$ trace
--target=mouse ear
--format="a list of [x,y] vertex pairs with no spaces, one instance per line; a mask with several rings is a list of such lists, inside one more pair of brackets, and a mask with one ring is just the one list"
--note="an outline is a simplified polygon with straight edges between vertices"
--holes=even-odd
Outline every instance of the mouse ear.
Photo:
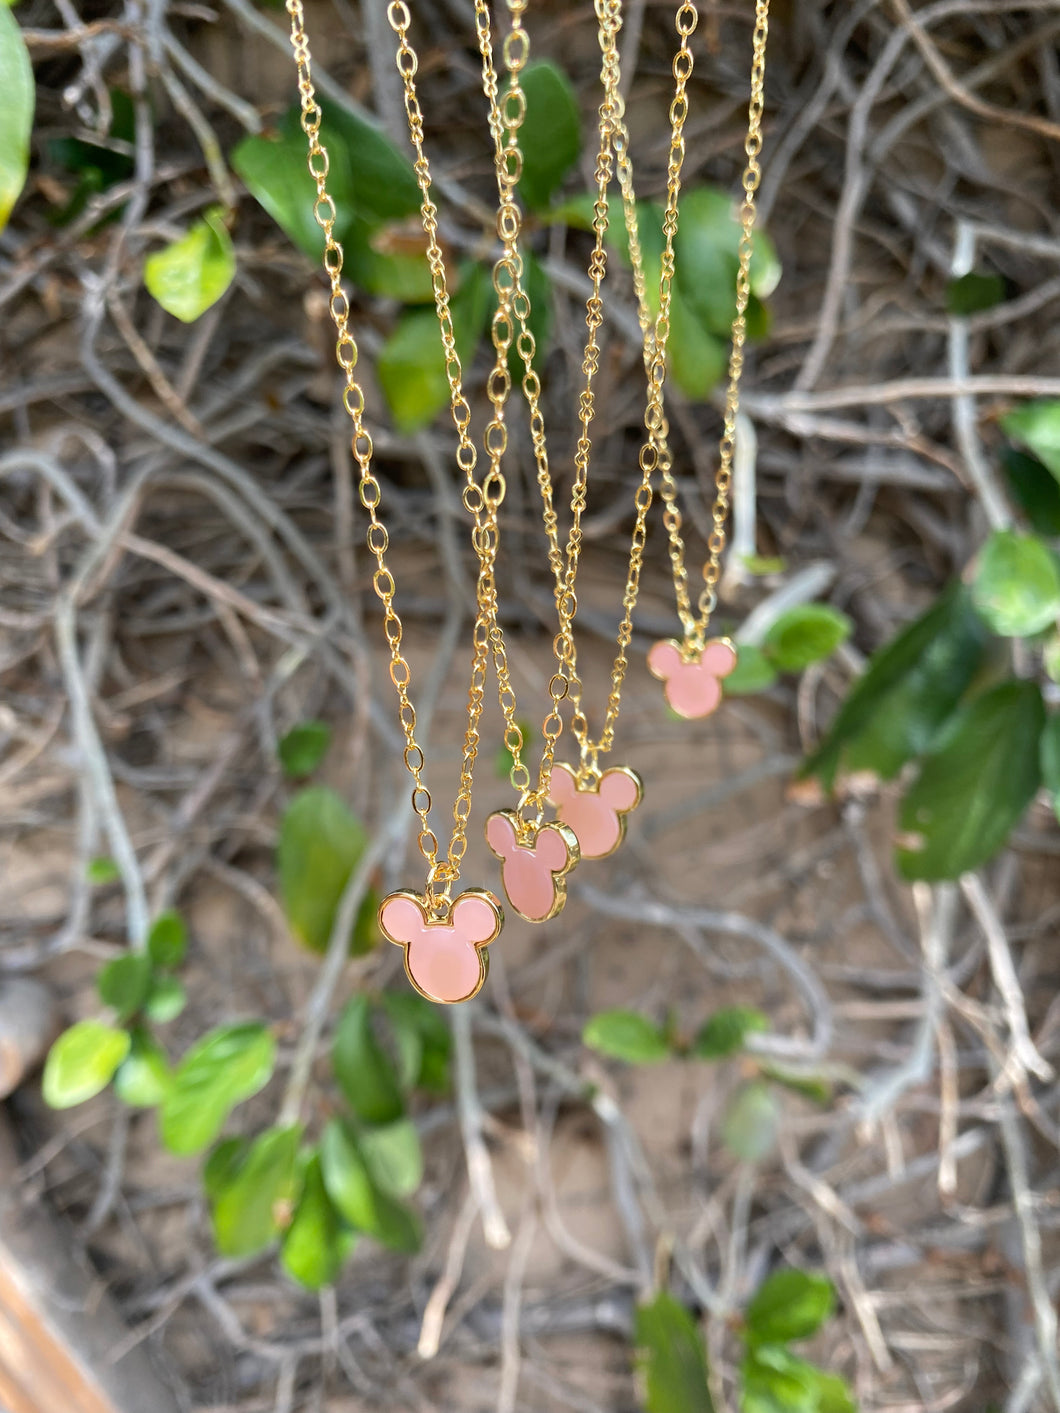
[[482,893],[469,892],[458,897],[453,906],[451,917],[452,924],[459,937],[477,947],[490,942],[499,934],[503,921],[498,905]]
[[535,853],[551,872],[558,872],[567,867],[570,853],[567,841],[562,831],[556,827],[546,825],[539,830]]
[[551,772],[549,790],[549,797],[552,802],[558,804],[570,799],[577,793],[575,780],[573,771],[564,762],[554,765]]
[[515,850],[517,843],[517,835],[509,813],[505,811],[498,811],[489,816],[486,823],[485,836],[488,846],[497,857],[505,860]]
[[675,673],[682,664],[681,654],[678,646],[674,640],[664,640],[656,643],[649,652],[647,658],[647,663],[649,670],[655,677],[665,681]]
[[406,945],[412,942],[426,926],[426,917],[420,903],[408,894],[393,894],[385,898],[379,910],[378,919],[381,930],[390,941],[398,945]]
[[700,659],[704,668],[718,678],[725,678],[736,668],[737,654],[734,644],[726,639],[715,639],[708,642],[705,646]]
[[641,790],[639,784],[633,776],[621,767],[615,767],[605,772],[601,778],[598,791],[600,799],[610,808],[617,812],[628,812],[636,806],[641,796]]

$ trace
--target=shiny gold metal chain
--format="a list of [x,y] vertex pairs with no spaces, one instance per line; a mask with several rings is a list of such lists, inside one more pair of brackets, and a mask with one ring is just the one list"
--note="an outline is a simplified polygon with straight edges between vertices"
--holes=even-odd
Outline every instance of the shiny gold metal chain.
[[[679,4],[674,21],[680,44],[672,62],[675,87],[669,110],[671,132],[667,166],[667,197],[663,218],[664,247],[661,262],[659,290],[659,312],[652,323],[646,358],[648,393],[645,420],[646,437],[639,455],[641,479],[634,496],[635,516],[626,581],[623,594],[623,615],[617,635],[618,650],[612,665],[611,686],[601,735],[591,738],[582,709],[580,682],[572,683],[573,729],[581,747],[583,768],[591,775],[599,773],[598,758],[612,749],[619,712],[622,689],[628,665],[627,651],[632,637],[632,618],[638,597],[646,535],[646,523],[653,496],[652,479],[668,453],[667,428],[663,402],[674,270],[674,244],[678,223],[678,206],[685,149],[683,131],[688,112],[687,87],[694,63],[689,41],[698,24],[698,8],[694,3]],[[614,121],[616,139],[624,129],[620,107]],[[644,288],[643,261],[641,256],[639,281]],[[625,143],[625,158],[628,164],[628,136]],[[623,156],[619,150],[620,174]]]
[[[736,285],[736,313],[733,321],[724,417],[708,541],[708,556],[702,568],[703,587],[694,611],[690,598],[677,485],[672,473],[672,459],[668,446],[661,460],[661,490],[678,615],[682,624],[685,650],[697,655],[704,647],[711,618],[716,607],[722,555],[727,541],[726,528],[730,502],[737,418],[747,330],[746,315],[750,293],[750,276],[756,208],[755,199],[761,175],[759,157],[761,153],[769,0],[756,0],[748,123],[745,145],[746,165],[742,176],[743,198],[738,216],[741,228]],[[638,245],[634,266],[639,316],[645,335],[645,361],[651,356],[650,317],[644,299],[643,259]],[[628,136],[622,127],[618,142],[628,147]],[[630,221],[631,184],[627,204],[627,227]],[[619,174],[623,181],[623,163],[619,158]],[[632,207],[634,222],[636,214],[635,202]]]

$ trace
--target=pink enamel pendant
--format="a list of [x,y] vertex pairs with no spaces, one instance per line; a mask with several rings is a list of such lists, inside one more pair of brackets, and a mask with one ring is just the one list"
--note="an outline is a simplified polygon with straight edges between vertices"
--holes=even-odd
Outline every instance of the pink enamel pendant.
[[521,827],[517,815],[511,811],[498,811],[488,817],[485,834],[488,846],[501,862],[502,883],[508,900],[517,914],[529,922],[544,922],[556,916],[563,908],[566,898],[566,877],[580,859],[579,841],[574,831],[564,824],[549,823],[532,830]]
[[656,643],[649,652],[647,662],[650,672],[665,683],[666,701],[678,715],[688,719],[701,718],[711,714],[717,708],[722,696],[721,680],[734,670],[737,660],[736,646],[727,638],[710,639],[698,654],[688,656],[677,640],[664,640]]
[[624,766],[609,768],[597,779],[581,778],[572,767],[560,762],[553,767],[550,780],[550,800],[556,808],[559,820],[573,831],[577,839],[582,859],[601,859],[615,852],[625,836],[626,816],[640,803],[643,793],[643,783],[634,771]]
[[414,988],[424,997],[437,1003],[450,1004],[469,1000],[483,987],[488,971],[487,945],[497,938],[503,926],[503,913],[498,899],[488,890],[468,890],[458,896],[441,919],[432,917],[423,897],[403,890],[385,897],[378,911],[379,926],[388,940],[404,949],[405,972]]

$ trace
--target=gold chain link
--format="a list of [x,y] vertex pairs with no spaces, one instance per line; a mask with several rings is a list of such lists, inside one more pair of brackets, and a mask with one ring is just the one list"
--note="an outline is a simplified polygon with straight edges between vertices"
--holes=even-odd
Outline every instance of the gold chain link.
[[[730,504],[737,415],[747,333],[746,312],[750,295],[750,270],[756,214],[755,198],[761,175],[758,159],[761,151],[769,0],[756,0],[748,124],[745,142],[746,164],[742,179],[743,197],[739,217],[741,227],[736,285],[736,312],[732,327],[725,408],[708,543],[708,557],[702,568],[703,586],[694,611],[690,597],[677,484],[672,473],[672,458],[667,445],[661,464],[661,490],[678,615],[683,627],[685,647],[691,654],[702,651],[716,603],[722,556],[727,540],[726,526]],[[645,332],[645,361],[651,356],[649,315],[644,298],[643,260],[638,243],[634,264],[634,279],[641,327]],[[629,142],[624,130],[618,141]],[[620,157],[620,179],[624,178]],[[627,227],[630,221],[627,201]]]

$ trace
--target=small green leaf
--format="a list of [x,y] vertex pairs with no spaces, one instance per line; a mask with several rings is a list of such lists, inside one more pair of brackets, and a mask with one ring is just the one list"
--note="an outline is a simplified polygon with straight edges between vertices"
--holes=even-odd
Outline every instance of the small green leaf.
[[417,1190],[423,1178],[423,1157],[417,1130],[409,1119],[401,1119],[389,1124],[364,1128],[359,1135],[359,1145],[363,1159],[375,1184],[381,1189],[397,1197],[408,1197]]
[[[322,136],[326,145],[341,145],[343,150],[336,153],[335,165],[345,162],[349,180],[353,207],[360,217],[377,225],[411,216],[419,212],[421,197],[412,164],[406,155],[377,127],[341,104],[329,101]],[[296,108],[291,111],[296,122],[300,111]]]
[[582,1038],[587,1046],[605,1055],[634,1064],[646,1064],[658,1062],[670,1056],[670,1047],[662,1031],[644,1016],[627,1010],[615,1009],[592,1016],[584,1027]]
[[140,953],[128,953],[109,962],[102,968],[97,977],[97,989],[103,1002],[113,1009],[119,1021],[126,1021],[138,1012],[144,1004],[151,982],[152,974],[151,960],[147,955]]
[[271,1128],[254,1140],[240,1164],[227,1174],[223,1182],[216,1173],[214,1186],[218,1188],[213,1205],[213,1223],[217,1248],[222,1255],[232,1257],[251,1256],[265,1249],[290,1224],[292,1207],[297,1191],[297,1159],[302,1127]]
[[1055,623],[1060,611],[1060,567],[1050,549],[1035,536],[1000,530],[992,533],[981,553],[972,590],[973,604],[988,626],[1001,636],[1012,637],[1030,636]]
[[785,1342],[810,1338],[833,1313],[835,1302],[834,1286],[826,1277],[793,1268],[773,1272],[760,1286],[747,1308],[745,1319],[748,1336],[758,1343]]
[[447,1093],[449,1086],[449,1064],[452,1042],[451,1033],[437,1006],[410,990],[406,991],[385,991],[381,998],[394,1038],[400,1082],[403,1089],[419,1087],[434,1093]]
[[34,76],[29,54],[18,23],[9,9],[0,6],[0,161],[0,231],[6,226],[12,210],[25,184],[29,162],[29,142],[33,119],[35,102]]
[[320,1150],[323,1179],[329,1196],[339,1213],[355,1230],[364,1232],[391,1249],[410,1254],[418,1250],[422,1242],[422,1227],[415,1213],[379,1188],[373,1180],[352,1131],[340,1121],[332,1120],[323,1131]]
[[215,1140],[230,1110],[258,1092],[269,1082],[275,1063],[275,1041],[263,1024],[251,1022],[217,1029],[204,1036],[188,1053],[177,1067],[172,1086],[163,1103],[160,1115],[161,1138],[166,1148],[175,1154],[185,1156],[201,1151]]
[[350,876],[367,845],[367,830],[334,791],[324,787],[312,787],[297,794],[282,817],[278,850],[279,885],[284,910],[293,935],[312,952],[323,953],[327,948],[338,906]]
[[86,869],[86,879],[92,886],[102,886],[110,884],[119,880],[121,875],[117,865],[114,860],[108,857],[102,856],[90,861]]
[[942,724],[949,718],[982,661],[987,632],[970,604],[969,596],[959,581],[954,581],[927,611],[874,653],[866,670],[849,691],[823,743],[801,768],[804,775],[816,774],[830,790],[843,756],[870,732],[880,744],[861,750],[857,768],[873,768],[887,779],[908,760],[928,749]]
[[785,611],[771,626],[762,645],[764,653],[777,669],[784,672],[799,672],[814,663],[829,657],[850,635],[852,624],[848,616],[826,604],[808,604]]
[[964,275],[951,280],[946,287],[946,309],[951,316],[965,317],[993,308],[1004,300],[1006,291],[1005,280],[999,274],[970,271]]
[[[316,187],[308,171],[306,138],[299,125],[298,110],[286,113],[276,136],[246,136],[231,153],[232,166],[253,196],[300,251],[319,261],[324,251],[324,236],[313,215]],[[350,219],[354,208],[348,156],[341,138],[328,143],[330,162],[328,184],[341,227]]]
[[[741,233],[737,206],[726,192],[711,186],[687,188],[680,201],[678,234],[675,243],[677,284],[708,330],[727,341],[736,312],[736,286],[739,244]],[[781,277],[781,267],[774,245],[761,229],[754,232],[750,277],[751,292],[758,300],[766,298],[774,291]],[[763,330],[752,330],[752,309],[748,307],[748,332],[754,338]]]
[[670,316],[671,322],[667,353],[673,381],[688,398],[698,401],[705,400],[725,375],[728,361],[728,350],[723,340],[706,326],[678,287],[672,291]]
[[986,862],[1001,847],[1031,801],[1040,782],[1039,742],[1046,717],[1038,685],[1028,681],[1010,681],[985,692],[963,708],[954,718],[934,751],[925,758],[919,776],[901,803],[898,825],[905,834],[919,836],[919,846],[898,849],[898,870],[906,881],[954,879]]
[[105,1089],[129,1051],[131,1042],[128,1033],[97,1021],[86,1020],[77,1023],[61,1034],[51,1047],[45,1065],[43,1077],[43,1097],[51,1108],[64,1109],[83,1103]]
[[303,1188],[281,1248],[281,1264],[291,1278],[307,1289],[318,1290],[333,1283],[356,1241],[356,1236],[345,1228],[339,1215],[329,1197],[323,1180],[320,1158],[314,1153],[306,1167]]
[[1007,447],[1002,450],[1002,462],[1012,495],[1036,532],[1047,537],[1060,537],[1060,482],[1038,458]]
[[1060,821],[1060,714],[1053,714],[1048,717],[1042,732],[1040,744],[1040,759],[1042,779],[1046,789],[1051,793],[1054,811]]
[[1044,670],[1051,681],[1055,683],[1060,683],[1060,632],[1054,632],[1048,638],[1042,648]]
[[816,1384],[817,1396],[816,1413],[857,1413],[857,1404],[846,1381],[837,1375],[813,1366],[813,1380]]
[[287,776],[293,778],[308,776],[317,769],[328,749],[331,738],[331,728],[323,721],[311,720],[296,725],[281,738],[278,744],[278,756],[282,769]]
[[775,1063],[761,1063],[762,1073],[776,1083],[810,1101],[821,1106],[826,1106],[831,1102],[833,1095],[833,1082],[828,1076],[793,1070]]
[[211,1203],[215,1202],[235,1178],[250,1151],[252,1140],[248,1137],[240,1136],[222,1140],[212,1148],[203,1167],[202,1178],[205,1194]]
[[172,1084],[172,1072],[165,1052],[148,1031],[137,1028],[131,1033],[131,1049],[116,1073],[114,1079],[115,1092],[124,1104],[134,1107],[154,1107],[163,1101]]
[[689,1052],[697,1058],[712,1060],[727,1057],[743,1049],[746,1038],[750,1033],[767,1031],[770,1025],[768,1017],[757,1009],[739,1006],[732,1006],[718,1010],[707,1020],[698,1033]]
[[144,282],[149,292],[168,313],[185,323],[194,322],[220,299],[232,282],[236,269],[235,252],[219,208],[207,212],[204,218],[194,224],[183,237],[147,258],[144,269]]
[[778,675],[775,668],[760,647],[749,644],[738,644],[736,669],[721,681],[725,695],[747,695],[765,691],[775,683]]
[[[517,190],[531,211],[545,211],[553,193],[576,162],[581,150],[580,120],[575,94],[567,75],[549,60],[530,63],[522,72],[520,82],[526,101],[525,115],[517,137],[524,164]],[[501,100],[503,111],[505,88]]]
[[[396,427],[402,433],[411,434],[430,425],[451,400],[451,390],[446,370],[437,317],[433,308],[416,308],[404,311],[379,353],[376,364],[377,375]],[[469,363],[486,320],[491,287],[489,276],[484,267],[472,266],[465,271],[460,288],[450,303],[457,352],[462,362]]]
[[669,1293],[662,1290],[649,1302],[640,1306],[635,1313],[634,1337],[637,1370],[642,1383],[645,1413],[713,1413],[714,1406],[709,1387],[706,1353],[700,1330],[688,1310]]
[[780,1118],[780,1105],[769,1084],[755,1080],[738,1089],[727,1106],[721,1127],[721,1137],[726,1148],[736,1157],[746,1162],[757,1162],[767,1157],[775,1147]]
[[180,966],[185,957],[187,948],[187,929],[182,917],[176,910],[167,910],[160,915],[151,926],[147,941],[148,954],[156,967],[166,970],[173,970]]
[[144,1005],[145,1014],[153,1021],[159,1024],[168,1023],[181,1014],[186,1006],[187,998],[184,986],[177,978],[166,976],[155,976]]
[[372,1011],[365,995],[356,995],[346,1005],[337,1023],[332,1050],[332,1062],[335,1076],[346,1100],[357,1117],[365,1123],[379,1125],[391,1123],[404,1116],[404,1102],[398,1076],[393,1063],[377,1041],[372,1026]]
[[1048,469],[1060,481],[1060,400],[1038,400],[1025,403],[1017,407],[1000,419],[1000,426],[1007,436],[1028,448]]
[[741,1367],[742,1383],[740,1407],[742,1413],[819,1413],[819,1388],[814,1367],[778,1345],[762,1345],[748,1351]]

